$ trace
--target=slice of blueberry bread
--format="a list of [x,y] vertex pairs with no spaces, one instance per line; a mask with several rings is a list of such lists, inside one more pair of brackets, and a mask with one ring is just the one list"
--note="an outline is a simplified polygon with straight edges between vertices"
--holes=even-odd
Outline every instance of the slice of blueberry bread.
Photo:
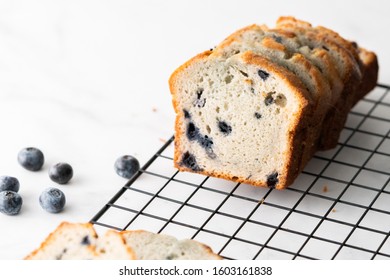
[[208,51],[197,56],[176,70],[170,78],[170,86],[173,98],[173,104],[177,114],[176,123],[174,163],[178,169],[195,172],[259,186],[266,186],[274,188],[283,188],[292,182],[298,174],[302,158],[308,124],[313,104],[312,97],[301,80],[294,74],[263,56],[258,55],[249,49],[226,58]]
[[25,257],[25,260],[133,260],[137,259],[148,260],[167,259],[184,260],[182,259],[203,260],[211,259],[218,260],[223,258],[216,254],[207,246],[194,240],[178,240],[172,236],[161,234],[157,234],[142,230],[124,231],[107,230],[102,236],[98,236],[92,224],[88,223],[76,223],[62,222],[44,241],[40,247]]
[[[375,55],[342,38],[336,33],[323,28],[313,28],[310,24],[289,18],[282,18],[278,21],[276,30],[264,26],[252,25],[239,30],[228,37],[212,51],[205,52],[193,58],[177,69],[172,75],[169,82],[176,116],[174,165],[181,170],[195,172],[259,186],[265,186],[281,189],[291,184],[316,150],[334,147],[352,104],[367,93],[375,85],[377,76],[377,65]],[[352,54],[351,46],[356,49]]]
[[219,260],[223,258],[213,252],[209,247],[196,241],[187,239],[183,240],[179,240],[172,236],[168,235],[154,233],[142,230],[136,230],[132,231],[124,231],[121,233],[125,240],[127,245],[131,247],[135,253],[136,259],[141,260]]
[[91,223],[73,223],[63,222],[48,236],[38,249],[35,250],[24,259],[29,260],[87,260],[110,259],[134,259],[134,252],[126,245],[124,240],[118,232],[114,231],[107,231],[105,235],[99,238]]
[[336,71],[330,62],[326,52],[322,49],[316,48],[308,48],[306,45],[302,44],[295,34],[284,30],[272,30],[264,26],[251,25],[240,30],[229,36],[217,49],[223,56],[228,56],[232,54],[238,53],[246,49],[252,50],[256,53],[266,57],[284,67],[289,71],[292,72],[302,80],[313,98],[315,103],[306,132],[307,136],[303,142],[306,143],[301,163],[301,170],[317,149],[317,145],[320,139],[322,129],[322,125],[329,109],[334,106],[343,88],[342,82]]

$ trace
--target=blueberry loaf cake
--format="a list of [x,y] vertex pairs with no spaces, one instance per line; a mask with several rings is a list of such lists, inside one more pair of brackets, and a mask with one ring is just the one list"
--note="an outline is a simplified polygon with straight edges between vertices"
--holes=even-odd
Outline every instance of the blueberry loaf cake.
[[274,29],[263,25],[251,25],[233,33],[213,49],[197,55],[178,68],[171,76],[169,82],[173,105],[176,114],[174,163],[178,169],[226,179],[258,186],[282,189],[292,184],[316,151],[335,147],[349,111],[356,103],[376,85],[378,66],[376,55],[343,38],[337,33],[321,26],[314,27],[309,23],[290,17],[280,17]]
[[223,258],[213,252],[209,247],[194,240],[178,240],[174,237],[169,235],[158,234],[142,230],[133,230],[121,231],[109,230],[101,237],[98,236],[92,224],[88,223],[75,223],[63,222],[47,237],[40,247],[24,258],[27,260],[153,260],[218,260]]

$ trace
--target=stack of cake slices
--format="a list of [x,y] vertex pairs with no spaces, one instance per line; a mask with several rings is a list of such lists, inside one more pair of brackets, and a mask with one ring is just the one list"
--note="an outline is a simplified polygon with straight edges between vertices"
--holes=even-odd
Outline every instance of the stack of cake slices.
[[175,130],[175,146],[174,163],[179,170],[194,172],[256,186],[284,189],[292,184],[316,151],[330,149],[336,146],[350,110],[356,103],[375,87],[378,74],[378,62],[375,54],[342,37],[338,33],[321,26],[314,27],[309,23],[290,17],[280,17],[273,29],[264,25],[251,25],[233,33],[217,46],[194,57],[175,70],[169,81],[173,104],[176,115]]

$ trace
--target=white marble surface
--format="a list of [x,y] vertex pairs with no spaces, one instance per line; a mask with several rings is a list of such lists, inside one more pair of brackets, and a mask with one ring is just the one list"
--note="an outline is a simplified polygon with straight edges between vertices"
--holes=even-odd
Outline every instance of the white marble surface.
[[[39,245],[43,238],[62,221],[86,222],[97,212],[126,181],[114,172],[113,165],[116,158],[124,154],[133,154],[143,165],[173,132],[173,114],[167,80],[172,71],[183,62],[195,54],[212,47],[232,31],[252,23],[264,23],[272,25],[279,15],[294,15],[299,18],[335,29],[348,38],[353,38],[361,45],[377,52],[381,66],[380,82],[390,84],[390,38],[388,32],[390,22],[388,1],[251,1],[247,0],[233,1],[228,0],[168,1],[0,1],[0,175],[11,175],[19,178],[21,185],[20,193],[24,200],[22,211],[16,216],[0,215],[0,259],[20,259]],[[59,214],[48,214],[39,207],[38,198],[41,191],[48,186],[56,186],[47,175],[49,166],[60,161],[69,162],[74,168],[74,178],[68,185],[58,186],[67,196],[66,210]],[[16,160],[17,152],[25,146],[37,146],[45,153],[46,160],[43,170],[35,173],[21,169]]]

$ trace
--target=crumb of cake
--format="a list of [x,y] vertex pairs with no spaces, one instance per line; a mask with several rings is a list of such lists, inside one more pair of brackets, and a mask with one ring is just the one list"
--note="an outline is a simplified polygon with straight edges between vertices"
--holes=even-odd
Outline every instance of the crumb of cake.
[[258,203],[260,204],[263,204],[265,200],[263,197],[261,200],[260,199]]

